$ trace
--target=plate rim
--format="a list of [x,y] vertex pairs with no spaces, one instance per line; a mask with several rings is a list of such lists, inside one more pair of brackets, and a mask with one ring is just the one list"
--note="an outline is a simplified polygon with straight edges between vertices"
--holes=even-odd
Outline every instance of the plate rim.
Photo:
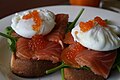
[[[52,6],[47,6],[34,8],[28,9],[22,11],[16,12],[17,13],[19,13],[27,10],[36,9],[45,8],[52,7],[50,8],[58,6],[56,7],[67,7],[65,6],[69,7],[68,6],[74,7],[87,8],[97,9],[100,10],[105,11],[116,14],[120,15],[120,14],[115,12],[104,9],[94,7],[82,6],[77,6],[65,5],[56,5]],[[2,21],[3,21],[7,19],[9,19],[9,17],[13,16],[15,13],[14,13],[12,14],[7,16],[1,19],[0,18],[0,23],[2,19]],[[1,36],[0,38],[1,40]]]

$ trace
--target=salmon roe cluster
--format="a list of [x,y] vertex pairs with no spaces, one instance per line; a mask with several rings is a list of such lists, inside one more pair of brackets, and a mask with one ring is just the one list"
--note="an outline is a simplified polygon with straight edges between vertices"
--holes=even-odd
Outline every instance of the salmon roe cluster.
[[22,18],[27,20],[28,19],[33,18],[33,19],[35,23],[36,24],[32,25],[33,30],[38,32],[40,29],[41,24],[42,26],[42,20],[39,15],[39,12],[36,10],[31,11],[33,12],[29,12],[29,14],[23,16]]
[[87,21],[89,22],[84,23],[86,22],[80,22],[80,27],[83,32],[85,32],[89,30],[94,26],[94,22],[92,21]]
[[98,22],[98,24],[104,27],[108,27],[107,26],[106,22],[99,17],[98,16],[94,18],[94,21]]
[[106,22],[99,17],[98,16],[93,19],[95,20],[90,20],[87,22],[81,22],[79,23],[80,29],[84,32],[88,31],[92,28],[94,27],[96,22],[103,27],[107,27],[107,26]]
[[45,38],[41,35],[35,35],[35,37],[34,35],[30,41],[29,39],[28,46],[29,44],[29,49],[31,49],[33,51],[44,49],[48,43],[48,41],[44,39]]

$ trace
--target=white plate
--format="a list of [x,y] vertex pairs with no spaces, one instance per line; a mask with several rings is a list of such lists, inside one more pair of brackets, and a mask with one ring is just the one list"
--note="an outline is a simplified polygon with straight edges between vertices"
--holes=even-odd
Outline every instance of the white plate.
[[[90,7],[73,6],[67,6],[68,5],[64,6],[57,6],[41,7],[42,8],[44,8],[52,11],[57,14],[58,13],[64,13],[69,14],[69,21],[73,21],[76,16],[81,9],[81,8],[85,8],[85,10],[80,19],[78,20],[81,21],[86,21],[90,19],[92,19],[96,16],[100,16],[101,17],[104,19],[108,19],[113,21],[115,25],[119,25],[120,27],[120,14],[113,12],[101,9]],[[11,54],[8,47],[6,39],[2,37],[0,37],[0,80],[5,80],[9,79],[5,76],[8,76],[10,79],[11,80],[61,80],[60,72],[59,71],[55,73],[41,78],[37,78],[37,79],[36,78],[32,79],[28,78],[30,79],[25,78],[21,78],[11,73],[10,70],[9,66],[10,62],[10,56]],[[0,31],[4,31],[4,28],[8,26],[10,26],[11,22],[11,19],[13,15],[11,15],[9,16],[4,18],[0,20]],[[120,80],[120,73],[116,72],[117,71],[112,71],[110,77],[109,76],[108,80]],[[39,9],[40,9],[40,8],[36,8]]]

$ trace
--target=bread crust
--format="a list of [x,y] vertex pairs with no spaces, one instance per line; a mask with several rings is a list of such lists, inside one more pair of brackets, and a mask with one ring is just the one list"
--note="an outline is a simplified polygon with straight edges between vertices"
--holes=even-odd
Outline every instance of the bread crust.
[[11,59],[11,71],[15,74],[22,77],[30,77],[28,78],[35,77],[40,77],[46,75],[45,71],[55,67],[59,65],[61,63],[52,63],[52,61],[42,60],[36,60],[22,59],[18,57],[13,53]]
[[88,70],[90,71],[86,70],[78,70],[70,68],[64,68],[64,72],[65,80],[107,80],[102,77],[98,75],[95,75],[92,71]]

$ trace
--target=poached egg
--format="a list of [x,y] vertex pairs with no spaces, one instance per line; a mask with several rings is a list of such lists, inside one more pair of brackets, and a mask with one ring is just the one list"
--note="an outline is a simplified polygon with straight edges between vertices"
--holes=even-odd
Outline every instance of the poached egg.
[[[120,33],[120,31],[119,30],[115,30],[118,28],[114,28],[114,30],[110,27],[105,24],[105,23],[100,17],[96,17],[98,20],[99,18],[99,21],[95,20],[97,19],[91,20],[85,23],[83,22],[80,24],[79,24],[72,29],[71,33],[74,39],[74,41],[77,41],[78,42],[85,47],[87,47],[89,49],[100,51],[107,51],[116,49],[120,47],[120,38],[116,35]],[[104,23],[105,25],[103,25]]]
[[12,18],[12,22],[11,26],[14,31],[21,36],[27,38],[32,38],[33,35],[38,34],[45,35],[49,33],[54,28],[56,23],[55,22],[55,15],[54,13],[50,11],[45,9],[40,9],[42,10],[36,10],[26,11],[20,14],[16,13],[14,17]]

